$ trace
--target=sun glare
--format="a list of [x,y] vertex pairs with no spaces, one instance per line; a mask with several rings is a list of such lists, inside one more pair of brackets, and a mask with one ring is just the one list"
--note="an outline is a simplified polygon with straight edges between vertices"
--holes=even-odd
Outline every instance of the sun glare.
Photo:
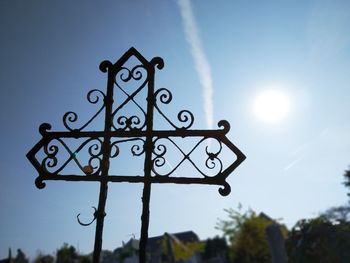
[[290,103],[289,99],[287,95],[281,91],[277,89],[269,89],[263,91],[256,96],[254,103],[254,107],[253,109],[255,114],[259,119],[263,121],[272,123],[280,121],[284,119],[288,115]]

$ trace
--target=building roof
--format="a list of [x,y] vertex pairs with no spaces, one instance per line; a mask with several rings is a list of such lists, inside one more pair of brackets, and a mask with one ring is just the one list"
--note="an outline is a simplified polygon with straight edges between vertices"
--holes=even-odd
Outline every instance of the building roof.
[[179,243],[183,243],[185,244],[191,242],[198,242],[199,240],[197,234],[192,231],[186,231],[184,232],[180,232],[171,234],[165,233],[161,236],[152,237],[148,239],[147,244],[147,250],[150,251],[154,251],[158,249],[160,247],[162,240],[169,238],[173,240],[173,242]]

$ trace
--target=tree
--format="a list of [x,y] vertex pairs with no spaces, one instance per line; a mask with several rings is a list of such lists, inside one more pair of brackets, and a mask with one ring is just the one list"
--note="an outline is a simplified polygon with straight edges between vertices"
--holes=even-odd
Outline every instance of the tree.
[[323,213],[322,212],[321,217],[323,217],[329,221],[332,222],[336,223],[339,222],[350,222],[350,206],[346,205],[343,206],[331,207]]
[[54,257],[50,255],[45,255],[40,252],[39,252],[36,257],[33,261],[33,263],[54,263]]
[[78,260],[78,255],[75,248],[76,247],[70,246],[66,243],[65,242],[61,248],[57,250],[56,255],[56,263],[73,263]]
[[28,263],[29,261],[24,253],[21,249],[17,249],[17,254],[13,262],[16,263]]
[[[317,218],[305,220],[305,219],[298,221],[289,234],[289,236],[286,242],[290,263],[323,263],[334,262],[341,263],[350,262],[350,205],[349,207],[350,201],[347,205],[332,207],[325,211]],[[350,188],[350,169],[345,171],[344,175],[345,179],[343,183],[346,187]],[[350,192],[346,194],[350,197]]]
[[345,222],[339,222],[335,224],[328,220],[327,218],[321,216],[317,218],[306,220],[300,220],[290,232],[286,243],[289,259],[289,263],[327,263],[332,262],[343,263],[350,262],[350,224]]
[[[343,184],[348,188],[350,188],[350,168],[347,170],[346,170],[344,174],[345,180]],[[350,198],[350,192],[346,194],[349,196]]]
[[[334,223],[339,222],[350,222],[350,199],[346,205],[332,207],[320,214],[322,215],[319,216],[323,217],[329,221]],[[343,175],[345,179],[343,183],[346,187],[350,188],[350,169],[347,169]],[[350,197],[350,192],[346,194]]]
[[228,209],[224,210],[228,213],[228,220],[218,220],[217,229],[220,229],[228,239],[230,248],[229,251],[230,261],[234,263],[248,263],[257,262],[262,263],[267,262],[271,263],[271,257],[265,231],[267,226],[274,222],[274,221],[263,216],[259,216],[252,210],[242,213],[233,209]]

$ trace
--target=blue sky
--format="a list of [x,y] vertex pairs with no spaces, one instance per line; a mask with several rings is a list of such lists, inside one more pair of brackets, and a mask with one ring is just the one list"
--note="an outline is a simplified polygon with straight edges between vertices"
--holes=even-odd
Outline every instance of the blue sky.
[[[156,74],[156,87],[166,87],[172,91],[175,100],[168,107],[174,111],[185,108],[191,110],[195,117],[194,128],[207,128],[222,119],[228,120],[232,126],[228,136],[247,156],[247,160],[228,178],[232,191],[228,197],[220,197],[215,186],[195,186],[155,185],[152,189],[149,236],[170,232],[193,230],[203,239],[220,233],[214,229],[217,219],[225,217],[224,208],[237,207],[239,203],[275,218],[281,218],[291,228],[298,219],[311,217],[330,207],[347,203],[346,190],[342,185],[342,174],[350,163],[350,109],[348,103],[350,96],[350,3],[346,1],[216,1],[190,1],[151,1],[106,1],[97,4],[92,1],[30,1],[0,1],[1,65],[0,77],[1,163],[0,190],[1,223],[0,230],[0,258],[6,257],[8,249],[22,248],[27,255],[34,256],[38,248],[49,254],[65,242],[79,247],[82,252],[92,252],[95,226],[82,227],[77,224],[75,217],[79,212],[87,221],[98,198],[98,184],[86,183],[48,182],[44,190],[35,189],[36,172],[25,157],[26,152],[40,139],[38,128],[42,122],[50,122],[55,130],[63,129],[62,115],[72,109],[83,118],[93,113],[94,107],[85,100],[86,93],[93,88],[105,89],[106,77],[97,67],[105,59],[115,61],[133,45],[148,59],[159,56],[165,60],[165,68]],[[103,248],[115,249],[134,234],[139,235],[142,185],[110,184],[106,212]],[[253,114],[254,97],[270,87],[282,90],[290,99],[290,112],[283,120],[273,123],[263,122]],[[124,168],[133,165],[127,162]]]

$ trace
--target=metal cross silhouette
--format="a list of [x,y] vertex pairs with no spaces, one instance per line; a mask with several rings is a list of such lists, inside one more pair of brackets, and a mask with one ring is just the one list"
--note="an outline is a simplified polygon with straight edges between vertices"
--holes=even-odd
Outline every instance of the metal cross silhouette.
[[[63,117],[63,123],[68,131],[51,131],[51,125],[47,123],[41,124],[39,129],[42,139],[28,152],[27,157],[40,175],[35,180],[36,186],[41,189],[45,187],[44,181],[49,180],[80,181],[95,181],[100,183],[99,202],[94,214],[94,220],[88,224],[80,222],[78,214],[78,222],[83,225],[88,225],[96,220],[96,226],[93,262],[98,263],[102,246],[102,238],[108,183],[113,182],[143,183],[141,230],[139,258],[140,262],[146,262],[146,247],[148,236],[150,192],[152,183],[200,184],[219,185],[219,193],[224,196],[230,194],[230,187],[226,180],[228,176],[245,158],[244,154],[226,137],[230,127],[228,122],[223,120],[218,123],[219,129],[211,130],[202,130],[190,129],[194,121],[194,116],[190,111],[184,110],[180,111],[177,116],[177,126],[162,110],[160,105],[169,104],[172,99],[172,94],[168,89],[162,88],[155,90],[155,82],[154,78],[156,68],[162,69],[164,65],[162,58],[156,57],[148,62],[133,46],[114,64],[109,61],[103,61],[100,65],[101,72],[108,73],[106,94],[100,90],[96,89],[90,91],[87,96],[89,102],[97,105],[101,104],[97,112],[83,125],[78,128],[72,128],[72,124],[77,123],[78,115],[74,112],[67,112]],[[122,144],[131,143],[130,152],[135,157],[144,156],[143,175],[112,174],[110,167],[111,163],[122,154]],[[177,150],[181,157],[175,166],[169,164],[170,169],[166,170],[168,147]],[[104,131],[86,131],[87,127],[99,118],[104,113]],[[154,116],[155,112],[172,128],[168,130],[154,129]],[[198,176],[180,176],[176,174],[185,163],[193,167]],[[197,138],[196,142],[190,150],[185,151],[179,145],[179,141],[187,138]],[[234,157],[234,161],[225,166],[221,158],[224,146]],[[201,167],[193,157],[198,149],[204,149],[205,157]],[[212,151],[210,145],[214,142],[218,145],[217,150]],[[130,104],[137,110],[138,114],[130,113]],[[87,161],[85,166],[80,159],[85,156]],[[72,172],[74,165],[77,172]]]

